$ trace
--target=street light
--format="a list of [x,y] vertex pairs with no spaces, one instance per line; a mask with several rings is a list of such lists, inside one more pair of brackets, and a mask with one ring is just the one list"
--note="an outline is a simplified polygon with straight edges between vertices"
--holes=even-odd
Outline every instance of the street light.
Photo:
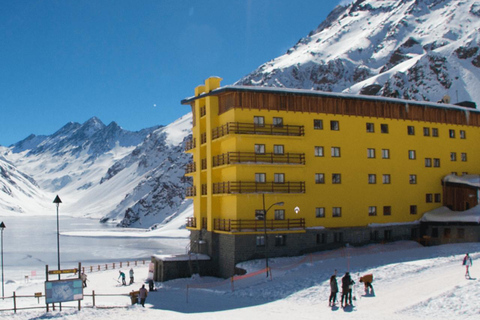
[[265,255],[266,275],[267,279],[269,274],[268,257],[268,246],[266,222],[266,216],[268,211],[275,205],[282,206],[284,205],[284,202],[278,202],[273,204],[268,207],[268,209],[265,209],[265,194],[262,194],[263,198],[263,213],[264,227],[264,231],[265,251]]
[[[62,203],[62,202],[58,195],[57,195],[53,202],[54,203],[56,204],[57,224],[57,253],[58,261],[58,270],[62,270],[60,268],[60,254],[59,235],[59,204]],[[60,273],[59,275],[59,280],[60,278]]]
[[3,232],[6,227],[3,221],[2,221],[0,225],[1,233],[1,260],[2,278],[2,299],[4,299],[4,271],[3,254],[3,242],[4,244],[3,237]]

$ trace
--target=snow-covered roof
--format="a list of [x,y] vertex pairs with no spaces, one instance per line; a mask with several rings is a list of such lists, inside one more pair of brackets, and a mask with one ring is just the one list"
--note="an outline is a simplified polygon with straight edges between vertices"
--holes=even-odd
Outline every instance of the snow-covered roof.
[[444,182],[460,184],[467,185],[475,187],[480,188],[480,175],[467,175],[459,176],[451,174],[446,176],[443,179]]
[[260,92],[300,94],[330,97],[354,99],[398,103],[407,105],[413,105],[426,106],[435,108],[452,109],[467,112],[480,112],[480,110],[456,105],[423,101],[408,100],[379,96],[373,96],[332,92],[328,92],[316,90],[287,88],[269,87],[253,86],[231,85],[227,85],[213,90],[208,93],[203,93],[198,96],[188,97],[181,101],[182,104],[188,104],[197,99],[216,94],[218,94],[224,91],[253,91]]
[[430,211],[426,212],[421,219],[421,221],[426,222],[455,222],[476,223],[480,224],[480,204],[474,207],[465,211],[457,212],[459,211],[454,211],[444,206],[438,208]]
[[192,253],[193,254],[168,255],[153,255],[152,257],[158,260],[165,261],[179,261],[200,260],[211,260],[211,259],[208,255]]

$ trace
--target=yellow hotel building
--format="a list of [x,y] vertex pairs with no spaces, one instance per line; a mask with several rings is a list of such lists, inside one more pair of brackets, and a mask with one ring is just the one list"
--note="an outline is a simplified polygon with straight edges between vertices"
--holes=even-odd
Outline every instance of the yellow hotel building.
[[211,274],[226,277],[234,275],[236,263],[250,259],[279,256],[289,256],[344,246],[405,239],[417,239],[422,236],[419,221],[423,213],[443,205],[442,178],[450,174],[478,173],[480,161],[480,112],[476,109],[454,105],[365,96],[338,94],[306,90],[236,86],[220,86],[221,79],[213,76],[195,89],[195,96],[183,100],[182,104],[191,105],[193,116],[192,140],[187,142],[186,151],[192,154],[192,161],[187,167],[186,176],[193,178],[193,183],[187,194],[194,202],[194,216],[188,220],[188,228],[191,232],[191,251],[208,255],[211,259]]

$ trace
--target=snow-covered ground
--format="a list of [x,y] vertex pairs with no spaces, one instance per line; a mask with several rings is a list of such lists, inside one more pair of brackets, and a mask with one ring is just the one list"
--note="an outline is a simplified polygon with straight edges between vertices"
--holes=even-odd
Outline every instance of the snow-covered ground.
[[[398,242],[357,248],[351,247],[299,257],[270,259],[273,278],[266,278],[264,273],[236,281],[232,284],[230,280],[196,277],[174,280],[163,283],[156,283],[158,291],[150,293],[144,309],[139,305],[131,306],[128,297],[96,297],[96,306],[124,305],[129,307],[110,309],[94,309],[84,307],[92,304],[92,297],[85,297],[82,310],[64,308],[63,311],[25,310],[14,314],[10,312],[0,312],[0,318],[17,320],[30,319],[192,319],[257,319],[264,316],[273,319],[441,319],[480,319],[480,272],[477,266],[480,256],[480,243],[473,243],[423,247],[414,242]],[[148,276],[148,266],[134,267],[137,282],[124,288],[117,283],[118,269],[88,274],[89,283],[83,294],[90,295],[94,289],[96,294],[126,293],[138,289]],[[328,306],[329,278],[337,268],[339,284],[344,273],[349,269],[356,283],[354,307],[341,308]],[[26,283],[19,281],[6,283],[6,296],[10,296],[13,291],[18,295],[31,295],[36,292],[45,292],[42,279]],[[366,296],[358,282],[359,275],[373,272],[375,295]],[[244,263],[239,266],[253,274],[264,267],[264,259]],[[465,270],[460,262],[467,251],[473,259],[470,280],[464,277]],[[11,299],[0,300],[0,309],[11,308],[13,304]],[[36,298],[29,302],[37,305]],[[187,297],[187,284],[190,288]]]

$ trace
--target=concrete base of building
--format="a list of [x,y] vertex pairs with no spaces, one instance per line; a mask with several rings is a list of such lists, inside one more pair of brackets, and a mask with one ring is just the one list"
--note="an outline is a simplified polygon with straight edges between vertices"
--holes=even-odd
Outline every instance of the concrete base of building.
[[403,240],[420,240],[420,224],[415,222],[410,224],[402,224],[370,227],[328,229],[324,228],[313,228],[294,232],[290,231],[283,233],[279,231],[267,234],[267,248],[264,241],[259,241],[259,237],[264,237],[263,233],[256,234],[224,233],[209,232],[205,230],[191,230],[191,251],[209,256],[211,260],[205,264],[205,269],[198,273],[225,278],[245,272],[235,267],[239,262],[266,258],[296,256],[319,251],[336,249],[347,245],[358,246],[369,244]]

